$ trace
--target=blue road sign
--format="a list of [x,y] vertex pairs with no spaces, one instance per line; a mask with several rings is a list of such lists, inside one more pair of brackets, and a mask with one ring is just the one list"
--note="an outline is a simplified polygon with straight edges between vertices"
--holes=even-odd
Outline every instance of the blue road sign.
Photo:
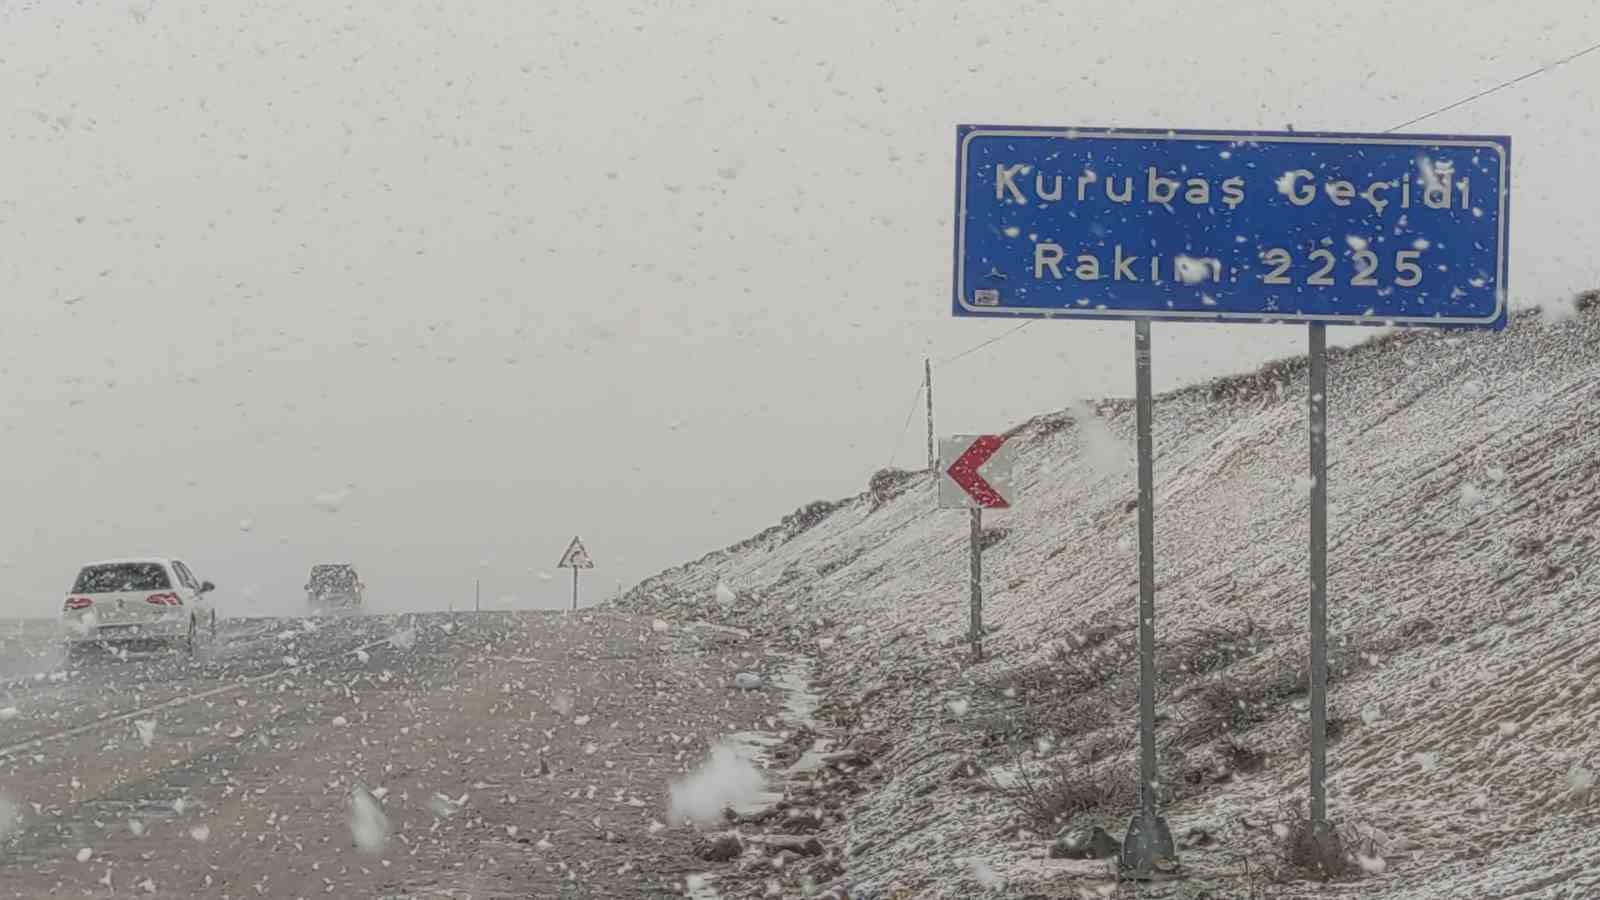
[[1475,136],[1101,130],[963,125],[958,127],[954,314],[964,316],[1240,321],[1499,328],[1506,322],[1510,138]]

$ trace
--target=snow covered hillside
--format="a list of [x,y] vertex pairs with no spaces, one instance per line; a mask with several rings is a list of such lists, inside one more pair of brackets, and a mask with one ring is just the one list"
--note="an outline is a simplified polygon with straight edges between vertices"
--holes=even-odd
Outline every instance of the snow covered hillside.
[[[1335,646],[1331,680],[1330,814],[1361,858],[1347,881],[1315,885],[1271,875],[1280,827],[1306,792],[1308,531],[1306,368],[1302,358],[1160,396],[1154,412],[1160,761],[1168,815],[1196,882],[1162,888],[1177,896],[1203,882],[1214,896],[1600,897],[1600,870],[1590,864],[1600,812],[1589,792],[1600,762],[1600,352],[1600,301],[1584,311],[1555,321],[1522,314],[1503,335],[1400,333],[1329,357],[1330,618]],[[968,515],[936,509],[930,473],[881,473],[863,496],[805,507],[762,535],[641,583],[620,603],[661,617],[714,619],[784,639],[811,657],[827,720],[844,740],[875,748],[862,793],[825,831],[848,878],[950,898],[993,887],[1006,896],[1071,896],[1100,884],[1100,866],[1046,858],[1059,826],[1099,823],[1119,838],[1134,800],[1137,548],[1131,400],[1111,400],[1030,420],[1016,429],[1021,508],[985,517],[986,661],[973,665],[966,654]],[[1053,772],[1078,793],[1032,818],[1026,801]],[[1095,804],[1090,785],[1112,786],[1112,801]]]

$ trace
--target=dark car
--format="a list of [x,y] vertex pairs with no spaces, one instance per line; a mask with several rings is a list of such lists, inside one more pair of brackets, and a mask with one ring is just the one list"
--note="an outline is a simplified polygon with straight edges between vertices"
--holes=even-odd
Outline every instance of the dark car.
[[364,605],[364,585],[353,566],[348,564],[323,564],[312,567],[306,588],[308,606],[314,611],[359,611]]

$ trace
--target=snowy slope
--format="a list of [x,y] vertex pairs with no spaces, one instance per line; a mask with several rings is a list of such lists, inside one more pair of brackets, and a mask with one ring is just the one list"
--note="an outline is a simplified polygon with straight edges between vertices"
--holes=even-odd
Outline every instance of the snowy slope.
[[[1387,860],[1348,885],[1275,887],[1273,896],[1600,897],[1599,811],[1587,793],[1600,752],[1600,482],[1600,310],[1557,321],[1522,315],[1503,335],[1400,333],[1330,359],[1330,600],[1340,673],[1329,695],[1342,732],[1330,751],[1331,816]],[[949,766],[970,755],[1006,783],[1020,754],[1032,764],[1084,758],[1090,743],[1111,754],[1084,767],[1131,767],[1134,727],[1131,659],[1119,658],[1116,677],[1081,692],[1100,718],[1094,728],[1027,715],[1048,701],[1026,676],[1099,624],[1133,629],[1137,598],[1131,402],[1119,400],[1035,419],[1017,429],[1021,508],[984,519],[1007,533],[984,556],[989,660],[974,666],[965,659],[967,514],[936,509],[929,473],[918,473],[881,504],[870,494],[801,511],[758,537],[645,581],[620,602],[668,616],[715,618],[789,637],[817,658],[816,674],[850,733],[885,736],[893,747],[879,762],[888,783],[864,797],[831,838],[846,849],[850,877],[908,884],[921,896],[970,896],[973,859],[1021,892],[1072,883],[1070,874],[1039,859],[1050,835],[1017,835],[1018,813],[994,792],[949,781]],[[1199,872],[1262,856],[1286,801],[1305,796],[1305,700],[1285,691],[1226,736],[1268,756],[1262,771],[1228,777],[1216,741],[1188,740],[1201,686],[1216,679],[1265,680],[1304,664],[1307,610],[1306,375],[1303,358],[1158,397],[1155,418],[1158,642],[1167,649],[1226,631],[1245,636],[1226,667],[1201,674],[1174,672],[1160,699],[1164,779],[1190,779],[1168,812],[1177,833],[1202,823],[1220,845],[1185,857]],[[738,593],[732,606],[716,602],[719,581]],[[1124,823],[1124,809],[1100,818],[1116,834]],[[1246,896],[1242,881],[1217,896]],[[1125,650],[1131,633],[1107,645]]]

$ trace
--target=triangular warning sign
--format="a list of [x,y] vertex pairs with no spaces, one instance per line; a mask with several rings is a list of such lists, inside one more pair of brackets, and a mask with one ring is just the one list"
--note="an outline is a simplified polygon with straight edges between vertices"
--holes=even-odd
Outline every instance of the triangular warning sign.
[[594,565],[587,550],[576,535],[558,563],[558,568],[593,569]]

